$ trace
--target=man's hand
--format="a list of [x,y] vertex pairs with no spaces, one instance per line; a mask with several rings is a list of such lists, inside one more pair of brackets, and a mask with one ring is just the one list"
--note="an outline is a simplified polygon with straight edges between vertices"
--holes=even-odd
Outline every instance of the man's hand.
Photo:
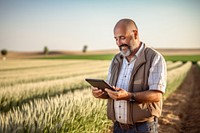
[[117,91],[113,91],[111,90],[106,88],[105,90],[112,99],[117,100],[129,100],[131,96],[131,94],[125,90],[120,88],[114,87],[113,85],[113,88]]
[[[134,96],[136,101],[140,103],[153,102],[158,102],[163,99],[162,98],[163,93],[161,91],[153,90],[148,90],[146,91],[138,92],[134,92]],[[111,90],[106,88],[105,91],[108,93],[109,97],[115,100],[130,100],[132,95],[131,93],[126,91],[126,90],[119,88],[113,86],[113,88],[117,91],[113,91]]]
[[101,98],[101,97],[105,92],[102,91],[102,90],[95,87],[92,87],[92,93],[95,98]]

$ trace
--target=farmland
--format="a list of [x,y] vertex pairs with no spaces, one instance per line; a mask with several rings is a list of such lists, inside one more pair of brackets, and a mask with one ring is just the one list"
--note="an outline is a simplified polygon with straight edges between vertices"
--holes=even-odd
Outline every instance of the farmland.
[[[108,67],[110,65],[110,61],[105,59],[113,58],[111,54],[98,57],[98,55],[92,57],[88,55],[81,59],[77,60],[78,56],[70,56],[69,60],[63,60],[62,58],[56,59],[49,58],[48,60],[40,59],[20,59],[0,61],[0,112],[0,132],[68,132],[72,133],[85,132],[109,132],[111,127],[112,122],[106,119],[106,100],[99,100],[94,98],[91,93],[90,86],[83,80],[89,77],[106,79],[107,75]],[[171,61],[167,61],[168,80],[167,91],[164,96],[164,99],[166,103],[174,96],[182,85],[188,75],[194,68],[191,61],[183,61],[179,59],[180,61],[173,62]],[[161,132],[170,131],[165,126],[167,122],[167,116],[162,116],[160,122]],[[199,74],[199,69],[196,65],[194,73]],[[166,109],[164,107],[164,115],[170,115],[165,113]],[[85,58],[89,58],[92,60],[85,60]],[[181,125],[176,127],[181,129]],[[96,60],[100,58],[103,60]],[[174,131],[178,131],[178,129]]]

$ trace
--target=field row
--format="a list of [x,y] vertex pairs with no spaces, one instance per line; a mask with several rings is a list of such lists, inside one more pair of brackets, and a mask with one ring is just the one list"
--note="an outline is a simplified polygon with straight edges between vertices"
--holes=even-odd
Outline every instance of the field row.
[[[45,71],[43,67],[36,66],[38,67],[30,70],[19,70],[17,69],[14,71],[3,73],[5,72],[1,72],[0,79],[1,77],[0,90],[0,111],[7,111],[14,106],[18,106],[31,100],[35,98],[38,98],[60,94],[76,89],[81,89],[88,86],[84,79],[89,77],[98,78],[102,78],[106,79],[108,69],[110,62],[108,61],[90,61],[87,63],[83,63],[83,61],[77,62],[76,60],[76,65],[69,66],[61,65],[61,67],[56,66],[52,67],[47,67]],[[173,63],[172,62],[167,65],[170,69],[180,66],[181,62],[177,62]],[[64,64],[68,64],[72,63],[72,61],[64,61]],[[35,65],[35,64],[32,64],[32,59],[30,64]],[[49,60],[50,64],[53,63]],[[46,60],[45,63],[49,63]],[[32,67],[29,64],[28,67]],[[35,61],[36,64],[39,62]],[[12,74],[13,78],[10,76]],[[29,63],[26,61],[28,65]],[[37,73],[36,70],[34,70],[37,69]]]
[[[108,67],[110,63],[109,61],[97,61],[93,62],[89,61],[89,62],[82,61],[78,62],[73,61],[69,61],[57,62],[59,63],[63,63],[63,64],[51,66],[52,65],[43,67],[43,65],[35,67],[36,66],[31,60],[30,62],[33,66],[28,65],[23,66],[23,69],[15,69],[14,67],[12,71],[0,71],[0,80],[1,80],[0,84],[1,88],[3,88],[9,86],[13,86],[17,84],[38,82],[58,79],[62,79],[90,73],[92,73],[100,71],[101,69],[104,70],[108,69]],[[180,66],[184,63],[179,61],[174,63],[171,62],[167,63],[167,69],[170,70]],[[39,63],[44,64],[39,61],[33,61],[37,64]],[[25,62],[24,61],[21,62],[17,64],[21,64]],[[15,60],[13,64],[17,63]],[[50,64],[54,64],[51,62],[49,62]],[[25,63],[29,64],[27,61]],[[47,61],[44,63],[49,63]]]
[[[97,61],[93,62],[89,61],[89,62],[82,61],[78,62],[73,62],[75,63],[71,64],[72,61],[63,61],[64,64],[45,67],[31,67],[31,69],[25,69],[27,68],[21,69],[16,69],[12,71],[0,71],[0,80],[1,80],[0,84],[1,88],[8,86],[12,86],[18,84],[24,83],[45,81],[57,79],[63,79],[69,77],[81,75],[94,72],[100,71],[101,69],[106,71],[109,64],[109,61]],[[50,64],[53,64],[50,62],[49,60]],[[46,60],[45,63],[47,63]],[[27,67],[30,68],[30,67],[31,66]],[[30,65],[32,62],[31,60],[31,62]]]
[[170,69],[167,74],[167,87],[166,92],[164,96],[164,100],[165,99],[178,88],[183,81],[187,74],[190,70],[192,66],[192,62],[188,62],[190,61],[187,62],[181,66],[173,69]]
[[0,61],[0,71],[6,71],[17,70],[28,69],[45,67],[51,67],[65,65],[84,63],[88,63],[93,61],[85,60],[34,60],[26,59],[28,60],[22,59],[24,60],[12,60]]

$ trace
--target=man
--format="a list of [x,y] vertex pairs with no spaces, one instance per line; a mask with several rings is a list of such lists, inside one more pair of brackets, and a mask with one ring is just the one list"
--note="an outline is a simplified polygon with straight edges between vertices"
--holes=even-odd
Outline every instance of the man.
[[92,88],[93,96],[97,98],[108,99],[107,112],[108,118],[114,122],[114,133],[134,133],[138,132],[153,133],[157,133],[157,118],[161,115],[162,105],[162,96],[165,91],[166,85],[166,64],[164,58],[156,51],[146,46],[139,38],[138,29],[134,21],[130,19],[122,19],[115,25],[114,30],[114,37],[118,46],[120,50],[120,53],[116,54],[111,63],[109,70],[108,77],[108,81],[113,87],[117,91],[113,91],[108,89],[107,88],[105,93],[97,88]]

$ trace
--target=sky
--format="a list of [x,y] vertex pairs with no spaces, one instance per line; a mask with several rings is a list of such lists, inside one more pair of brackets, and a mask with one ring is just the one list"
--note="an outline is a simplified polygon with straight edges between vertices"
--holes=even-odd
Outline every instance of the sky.
[[44,49],[44,46],[47,46],[49,50],[75,50],[77,51],[82,50],[84,45],[88,45],[88,50],[96,50],[117,49],[113,33],[113,28],[118,21],[123,18],[129,18],[134,20],[138,26],[140,39],[149,46],[155,48],[200,48],[200,0],[0,0],[0,49],[6,49],[12,51],[40,51]]

